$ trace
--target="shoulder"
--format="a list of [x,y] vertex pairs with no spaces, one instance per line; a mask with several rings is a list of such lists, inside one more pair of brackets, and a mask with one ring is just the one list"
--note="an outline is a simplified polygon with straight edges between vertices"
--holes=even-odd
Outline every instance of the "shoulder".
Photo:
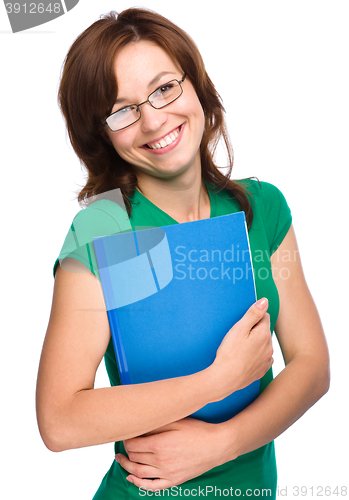
[[68,231],[59,255],[54,266],[54,275],[58,265],[68,258],[73,258],[79,261],[93,273],[98,275],[93,243],[94,238],[114,234],[132,229],[128,215],[125,209],[113,201],[105,199],[96,201],[87,207],[79,211],[75,216]]
[[71,227],[77,234],[82,243],[90,242],[94,237],[107,235],[131,229],[130,222],[127,213],[125,209],[116,203],[110,200],[98,200],[87,207],[79,211],[74,218]]
[[283,198],[284,196],[280,189],[273,184],[264,181],[260,181],[255,179],[251,179],[241,179],[235,181],[247,190],[250,196],[264,202],[262,203],[270,204]]
[[280,244],[288,231],[292,223],[292,217],[290,208],[284,195],[278,187],[268,182],[261,181],[250,179],[237,180],[247,191],[253,210],[254,226],[262,224],[267,235],[272,254]]
[[251,202],[255,209],[260,210],[267,216],[274,212],[278,212],[280,210],[284,210],[290,213],[290,210],[284,195],[278,187],[268,182],[251,179],[241,179],[236,182],[246,189]]

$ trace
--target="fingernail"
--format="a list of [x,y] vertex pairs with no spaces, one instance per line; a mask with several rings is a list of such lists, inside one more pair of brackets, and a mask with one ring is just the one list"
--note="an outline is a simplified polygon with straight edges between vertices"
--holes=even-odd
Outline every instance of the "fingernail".
[[258,308],[263,310],[267,308],[268,304],[268,300],[265,298],[263,298],[256,302],[256,304]]
[[133,479],[129,476],[125,478],[129,481],[129,482],[134,483]]
[[120,458],[117,454],[115,457],[115,459],[119,464],[120,462]]

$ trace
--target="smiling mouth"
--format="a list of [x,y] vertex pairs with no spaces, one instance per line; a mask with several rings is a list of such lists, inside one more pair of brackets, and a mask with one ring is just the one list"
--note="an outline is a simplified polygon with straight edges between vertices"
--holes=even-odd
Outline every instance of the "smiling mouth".
[[172,144],[178,137],[180,133],[182,126],[182,125],[176,129],[171,132],[160,140],[151,142],[144,145],[148,148],[155,150],[165,148]]

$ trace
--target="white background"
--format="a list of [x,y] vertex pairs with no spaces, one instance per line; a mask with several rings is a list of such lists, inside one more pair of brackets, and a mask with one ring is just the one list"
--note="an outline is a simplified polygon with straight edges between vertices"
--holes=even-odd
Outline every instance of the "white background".
[[[328,394],[276,441],[280,489],[290,497],[296,496],[295,486],[308,486],[307,498],[319,495],[321,486],[348,486],[347,448],[348,444],[347,420],[348,314],[347,214],[349,105],[348,92],[349,5],[347,1],[281,0],[218,0],[206,2],[144,0],[143,5],[114,0],[81,0],[75,8],[60,18],[22,33],[12,34],[4,6],[0,4],[0,49],[1,53],[0,108],[1,167],[2,285],[1,422],[2,488],[6,499],[90,499],[113,460],[113,444],[55,454],[46,449],[37,430],[35,411],[35,384],[41,348],[49,317],[53,283],[52,268],[72,219],[79,207],[74,198],[85,177],[68,141],[55,99],[62,62],[72,41],[101,14],[113,9],[119,11],[131,6],[145,6],[167,16],[191,35],[201,51],[209,74],[225,103],[229,129],[235,152],[234,178],[253,176],[276,185],[283,191],[291,208],[306,276],[321,315],[330,347],[332,366],[332,387]],[[103,363],[98,373],[97,387],[109,384]],[[276,372],[283,368],[279,353],[275,364]]]

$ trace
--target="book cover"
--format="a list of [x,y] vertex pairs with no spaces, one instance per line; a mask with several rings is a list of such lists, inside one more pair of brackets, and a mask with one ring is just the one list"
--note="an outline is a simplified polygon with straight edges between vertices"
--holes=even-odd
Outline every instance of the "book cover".
[[[135,384],[187,375],[203,370],[214,361],[217,349],[226,334],[256,300],[256,295],[248,236],[244,212],[179,224],[127,232],[94,238],[94,245],[116,356],[120,377],[122,384]],[[208,404],[190,416],[214,423],[218,423],[230,419],[254,400],[259,395],[259,380],[247,387],[232,394],[221,401]]]

